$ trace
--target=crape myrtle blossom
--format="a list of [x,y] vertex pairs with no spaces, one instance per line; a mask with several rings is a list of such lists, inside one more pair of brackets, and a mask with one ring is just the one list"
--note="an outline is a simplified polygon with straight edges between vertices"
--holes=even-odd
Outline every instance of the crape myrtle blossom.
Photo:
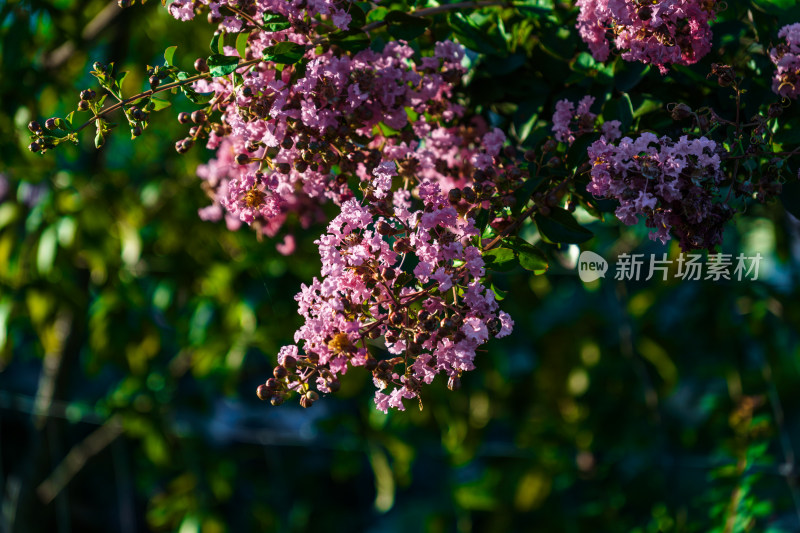
[[785,43],[781,43],[776,47],[770,50],[769,57],[776,66],[776,70],[773,76],[772,91],[783,97],[795,99],[800,95],[800,23],[795,23],[779,29],[778,37],[785,39]]
[[[278,70],[274,63],[263,62],[232,75],[195,82],[193,89],[214,94],[214,108],[222,112],[218,123],[204,118],[177,147],[180,151],[186,143],[207,135],[207,147],[216,151],[216,157],[197,171],[213,203],[199,212],[205,220],[225,219],[231,229],[246,223],[272,237],[280,230],[289,212],[296,212],[304,225],[321,218],[320,204],[330,200],[340,205],[353,196],[348,181],[352,175],[362,181],[371,181],[374,169],[386,161],[397,161],[401,177],[437,181],[444,191],[465,184],[476,168],[490,168],[505,138],[500,130],[490,131],[481,120],[465,121],[462,107],[454,102],[454,86],[465,75],[464,48],[450,41],[436,42],[432,56],[414,59],[414,50],[403,41],[392,41],[378,52],[368,48],[352,55],[335,47],[309,47],[302,62]],[[323,1],[306,3],[292,2],[258,2],[253,17],[258,20],[266,11],[286,15],[293,26],[274,32],[253,30],[248,40],[245,59],[259,58],[266,48],[286,41],[309,46],[315,38],[310,27],[302,22],[305,16],[333,15],[348,5]],[[223,15],[219,20],[223,30],[242,21]],[[213,1],[209,6],[213,15],[228,12]],[[177,17],[187,2],[170,8]],[[236,56],[238,52],[228,46],[225,55]]]
[[295,334],[296,345],[284,347],[279,354],[279,366],[258,394],[278,405],[293,391],[301,393],[300,404],[307,408],[322,394],[339,389],[338,377],[352,367],[364,367],[373,373],[376,406],[385,412],[390,408],[405,409],[403,399],[418,399],[423,385],[431,383],[438,374],[446,375],[450,389],[459,387],[461,373],[473,369],[477,349],[491,338],[509,335],[514,321],[499,309],[493,292],[480,283],[485,271],[477,232],[472,218],[461,216],[435,181],[422,181],[417,190],[419,200],[412,200],[406,189],[391,192],[391,184],[397,173],[394,162],[385,162],[376,167],[364,202],[351,197],[342,204],[340,214],[329,223],[326,233],[317,241],[322,261],[321,277],[304,286],[296,298],[304,323]]
[[[594,131],[597,115],[589,110],[596,98],[586,95],[576,105],[567,99],[563,99],[556,103],[556,108],[553,118],[553,130],[556,140],[571,145],[579,136]],[[603,123],[600,130],[605,141],[611,142],[621,137],[620,127],[621,123],[616,119]]]
[[725,203],[713,201],[723,176],[720,157],[715,142],[704,137],[693,139],[684,136],[675,141],[666,136],[659,138],[651,133],[644,133],[635,139],[624,137],[616,146],[602,139],[597,141],[589,148],[588,153],[592,167],[588,191],[598,197],[617,199],[620,204],[615,215],[626,225],[636,224],[640,215],[645,217],[646,225],[654,230],[648,236],[666,243],[672,234],[678,238],[681,247],[684,251],[706,248],[710,249],[722,243],[723,225],[732,217],[732,210]]
[[577,27],[582,38],[588,45],[595,60],[606,61],[610,55],[609,31],[615,48],[621,52],[621,57],[628,61],[638,61],[656,66],[662,74],[666,74],[669,64],[691,65],[711,51],[712,33],[708,23],[715,18],[718,2],[714,0],[658,0],[651,2],[612,0],[577,0],[580,11],[577,21]]

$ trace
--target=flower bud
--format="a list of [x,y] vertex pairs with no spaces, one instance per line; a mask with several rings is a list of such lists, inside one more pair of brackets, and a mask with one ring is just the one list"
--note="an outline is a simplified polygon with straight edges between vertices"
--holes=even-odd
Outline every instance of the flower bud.
[[461,190],[457,188],[452,188],[448,193],[448,201],[452,204],[456,204],[460,201],[462,197]]
[[262,384],[257,387],[257,396],[258,396],[260,400],[265,401],[271,398],[272,394],[266,386],[266,385]]
[[185,124],[189,122],[190,118],[190,114],[186,112],[182,112],[178,114],[178,122],[181,124]]
[[475,192],[470,186],[464,188],[462,191],[462,195],[465,201],[469,203],[473,203],[477,200],[477,196]]
[[49,130],[53,130],[56,129],[56,122],[55,118],[48,118],[45,123],[45,128]]
[[390,224],[383,220],[380,220],[376,225],[376,231],[380,234],[385,236],[394,235],[394,228]]
[[279,386],[279,382],[274,378],[269,378],[266,382],[266,386],[268,390],[273,391],[274,391],[278,390]]
[[150,85],[151,89],[155,89],[159,86],[160,82],[160,81],[159,77],[154,75],[149,77],[148,81]]
[[783,112],[783,107],[778,103],[772,103],[768,109],[768,118],[776,118],[780,116]]
[[692,109],[687,104],[681,103],[677,103],[673,108],[671,114],[672,119],[677,121],[685,119],[692,115]]
[[38,134],[42,132],[42,128],[40,124],[36,121],[30,121],[28,125],[28,129],[33,133],[34,133]]
[[[365,366],[366,370],[371,371],[369,372],[375,371],[378,365],[378,361],[373,357],[367,357],[366,360]],[[378,329],[374,330],[372,331],[378,331],[376,330]]]
[[273,371],[273,376],[274,374],[275,378],[279,380],[285,378],[288,374],[288,373],[287,369],[282,366],[276,366]]
[[241,153],[236,155],[235,160],[238,165],[245,165],[249,163],[250,163],[250,158],[247,154]]
[[283,365],[286,369],[291,370],[295,369],[297,365],[296,359],[292,356],[287,355],[284,359]]
[[311,391],[306,392],[305,396],[312,402],[318,401],[319,397],[319,396],[317,392],[313,391],[309,390]]
[[285,397],[281,394],[274,394],[270,400],[270,401],[273,406],[277,406],[281,405],[284,401]]
[[82,100],[86,100],[88,101],[93,99],[96,95],[95,91],[91,89],[87,89],[80,92],[80,99]]
[[313,404],[313,400],[311,400],[305,395],[300,398],[300,405],[304,408],[308,408],[312,406]]
[[201,73],[209,72],[209,68],[205,59],[203,58],[199,58],[194,62],[194,66],[195,70]]
[[288,164],[290,163],[278,163],[276,166],[277,170],[282,174],[286,175],[290,173],[291,171],[291,165]]
[[292,148],[294,144],[293,139],[288,134],[283,140],[281,143],[281,147],[287,150],[288,150]]
[[192,111],[191,118],[192,122],[196,124],[198,124],[202,123],[206,121],[207,117],[206,113],[202,110],[197,110],[193,112]]
[[77,107],[79,111],[85,111],[89,110],[90,106],[89,107],[89,102],[85,100],[80,100]]

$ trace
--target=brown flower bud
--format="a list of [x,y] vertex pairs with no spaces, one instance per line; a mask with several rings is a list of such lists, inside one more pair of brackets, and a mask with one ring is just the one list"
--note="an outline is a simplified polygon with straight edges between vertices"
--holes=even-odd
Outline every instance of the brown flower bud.
[[273,376],[274,374],[275,378],[279,380],[285,378],[288,374],[288,373],[287,369],[282,366],[276,366],[273,371]]
[[238,165],[245,165],[249,163],[250,162],[250,158],[247,154],[241,153],[236,155],[235,160]]
[[199,58],[194,62],[194,66],[195,70],[201,73],[209,72],[209,68],[205,59],[203,58]]
[[686,104],[682,103],[678,103],[672,108],[671,115],[672,119],[677,121],[685,119],[692,115],[692,109]]
[[262,384],[257,387],[257,396],[258,396],[260,400],[265,401],[271,398],[272,394],[266,386],[266,385]]
[[461,190],[457,188],[452,188],[448,193],[448,199],[451,204],[456,204],[460,201],[462,197]]
[[475,203],[477,199],[477,196],[475,192],[470,186],[464,188],[462,191],[462,195],[465,201],[469,203]]
[[192,122],[196,124],[198,124],[202,123],[206,121],[207,117],[206,113],[202,110],[197,110],[193,112],[192,111],[191,118]]
[[283,366],[287,369],[292,370],[296,368],[297,364],[297,363],[296,359],[292,356],[287,355],[284,359]]
[[270,401],[273,406],[278,406],[282,404],[284,402],[285,398],[282,394],[274,394],[270,400]]

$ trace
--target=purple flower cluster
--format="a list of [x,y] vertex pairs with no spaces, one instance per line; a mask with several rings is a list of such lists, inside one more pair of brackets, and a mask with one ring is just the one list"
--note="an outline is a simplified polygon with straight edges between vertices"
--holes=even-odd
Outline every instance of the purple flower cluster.
[[[590,109],[596,98],[587,95],[580,100],[576,107],[574,103],[564,99],[556,103],[556,110],[553,116],[553,130],[556,140],[570,145],[581,135],[594,131],[597,115],[591,112]],[[601,128],[602,136],[606,141],[611,142],[621,137],[620,127],[621,123],[617,120],[611,120],[602,124]]]
[[[472,370],[477,348],[493,337],[509,335],[514,321],[499,309],[493,293],[479,282],[485,273],[477,230],[472,219],[461,215],[435,181],[423,181],[416,190],[422,206],[403,188],[391,193],[393,179],[398,179],[395,163],[385,162],[377,166],[364,204],[353,198],[343,202],[340,213],[329,225],[326,233],[317,242],[322,260],[321,280],[316,278],[296,296],[305,324],[295,333],[295,342],[302,345],[302,351],[295,345],[284,347],[279,354],[280,365],[259,394],[281,404],[291,391],[301,392],[301,405],[308,407],[321,394],[337,390],[339,376],[352,366],[366,367],[372,374],[376,388],[375,401],[379,410],[404,409],[403,400],[418,398],[422,385],[431,383],[437,374],[447,374],[449,388],[459,388],[461,372]],[[367,347],[372,344],[371,351],[386,354],[383,358],[375,358]]]
[[776,68],[773,78],[772,91],[783,97],[795,99],[800,95],[800,22],[782,27],[778,34],[778,38],[784,38],[785,42],[770,50],[769,55]]
[[726,204],[712,201],[723,177],[720,156],[715,142],[704,137],[691,140],[686,135],[675,141],[666,136],[659,138],[651,133],[643,133],[636,140],[625,136],[616,146],[601,139],[593,144],[588,151],[592,168],[588,191],[598,197],[617,199],[620,204],[615,215],[626,225],[637,224],[639,214],[645,217],[647,226],[654,229],[649,238],[666,243],[670,238],[670,232],[677,237],[683,250],[712,248],[722,242],[723,225],[731,218],[732,212]]
[[610,51],[609,37],[613,40],[615,48],[621,52],[621,57],[628,61],[638,61],[657,66],[662,74],[667,73],[667,65],[674,64],[690,65],[696,62],[710,51],[712,35],[708,22],[715,18],[718,1],[712,0],[659,0],[648,2],[613,0],[578,0],[577,4],[580,8],[577,25],[581,37],[589,46],[593,57],[599,61],[607,61]]

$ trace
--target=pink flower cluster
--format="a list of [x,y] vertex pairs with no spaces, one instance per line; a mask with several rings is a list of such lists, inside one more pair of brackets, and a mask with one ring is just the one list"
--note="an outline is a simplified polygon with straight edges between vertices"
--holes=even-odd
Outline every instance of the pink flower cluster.
[[[214,203],[200,211],[201,218],[217,221],[224,216],[232,229],[245,222],[272,237],[280,230],[289,212],[296,212],[305,225],[321,217],[320,204],[328,200],[340,204],[352,197],[351,178],[368,182],[374,169],[384,161],[397,161],[399,173],[408,179],[438,181],[444,191],[467,182],[475,169],[490,168],[505,138],[501,132],[490,132],[482,120],[462,121],[463,108],[454,102],[453,87],[465,74],[463,49],[451,41],[437,42],[432,56],[414,60],[414,50],[402,41],[389,42],[380,53],[369,49],[351,55],[335,47],[321,48],[310,47],[302,62],[278,70],[275,64],[264,62],[234,75],[196,82],[195,90],[214,93],[213,109],[221,111],[220,124],[209,123],[193,130],[197,136],[208,136],[207,148],[217,150],[217,156],[197,171]],[[258,58],[267,47],[286,41],[303,44],[314,42],[313,28],[302,26],[303,15],[334,15],[343,4],[322,1],[303,3],[309,11],[298,11],[299,2],[256,4],[255,20],[269,9],[284,14],[296,26],[276,32],[256,30],[250,34],[245,59]],[[241,21],[232,17],[222,17],[221,27],[236,31]],[[221,4],[211,2],[211,10],[218,12]],[[238,55],[234,49],[227,48],[226,55]],[[180,7],[170,7],[176,15]]]
[[769,55],[776,68],[773,78],[772,91],[783,97],[795,99],[800,95],[800,22],[782,27],[778,34],[779,38],[784,38],[785,42],[770,50]]
[[[301,404],[307,407],[322,394],[338,389],[338,377],[353,366],[366,367],[374,376],[376,406],[385,412],[390,408],[404,409],[403,400],[418,398],[423,384],[430,384],[438,374],[448,375],[450,389],[459,387],[461,373],[473,369],[477,348],[493,337],[509,335],[514,321],[499,309],[493,293],[479,282],[485,271],[475,221],[460,214],[435,181],[423,181],[418,188],[421,207],[406,188],[391,193],[392,181],[399,179],[394,162],[383,162],[375,168],[365,204],[353,198],[343,202],[340,213],[329,225],[326,233],[317,242],[322,260],[321,280],[316,278],[296,296],[305,324],[295,333],[295,342],[303,344],[303,352],[295,345],[284,347],[279,354],[280,366],[264,387],[263,395],[280,404],[291,391],[301,392]],[[371,352],[385,355],[376,359]]]
[[609,33],[617,50],[621,51],[622,58],[628,61],[638,61],[657,66],[662,74],[666,74],[668,64],[689,65],[695,63],[710,51],[712,35],[708,22],[715,18],[718,1],[714,0],[658,0],[651,2],[612,0],[578,0],[577,4],[580,8],[577,25],[581,37],[589,46],[593,57],[599,61],[607,61],[610,52]]
[[[572,145],[576,138],[584,134],[594,131],[597,115],[591,112],[590,109],[596,98],[587,95],[580,100],[576,108],[574,103],[564,99],[556,103],[556,110],[553,116],[553,131],[557,141]],[[621,137],[620,127],[621,123],[617,120],[611,120],[602,124],[601,131],[604,139],[611,142]]]
[[617,199],[620,203],[615,215],[626,225],[636,224],[640,214],[645,217],[647,226],[654,229],[649,238],[666,243],[670,238],[670,232],[678,237],[682,250],[712,248],[722,242],[723,225],[731,218],[732,212],[726,204],[713,201],[723,174],[716,143],[704,137],[691,140],[686,135],[675,141],[666,136],[659,138],[651,133],[643,133],[636,140],[625,137],[615,146],[601,139],[593,144],[588,151],[592,165],[591,180],[587,188],[594,196]]

